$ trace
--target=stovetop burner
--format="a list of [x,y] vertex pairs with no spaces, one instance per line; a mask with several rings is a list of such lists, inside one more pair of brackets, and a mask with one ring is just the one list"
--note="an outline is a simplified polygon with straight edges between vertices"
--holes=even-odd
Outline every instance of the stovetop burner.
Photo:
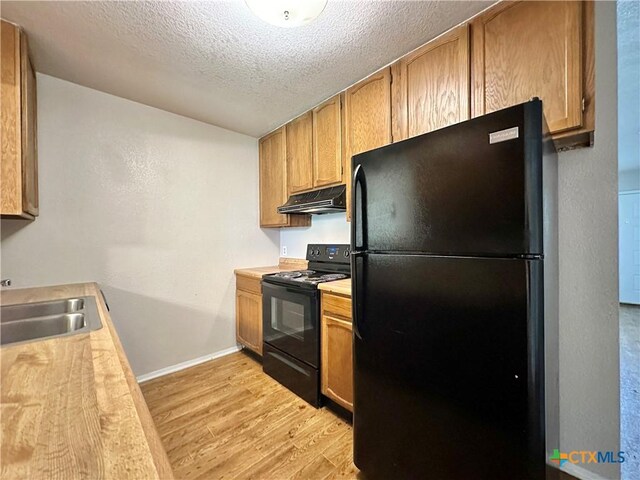
[[311,244],[307,246],[307,254],[306,258],[308,262],[307,268],[302,270],[285,271],[277,273],[265,275],[263,278],[263,282],[301,289],[314,290],[321,283],[350,278],[350,252],[349,245],[345,244]]
[[299,278],[301,277],[310,275],[315,273],[315,271],[311,270],[302,270],[300,271],[290,271],[282,272],[274,274],[275,277],[288,279],[292,279]]
[[271,276],[287,280],[303,283],[314,285],[326,282],[349,278],[349,275],[340,273],[335,273],[321,272],[313,270],[302,270],[298,271],[291,271],[276,273]]

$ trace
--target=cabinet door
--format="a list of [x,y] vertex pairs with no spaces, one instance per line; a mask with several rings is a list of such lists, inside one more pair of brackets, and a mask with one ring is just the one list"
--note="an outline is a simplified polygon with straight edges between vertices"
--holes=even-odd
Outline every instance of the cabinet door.
[[341,122],[341,107],[340,94],[313,108],[313,187],[320,187],[342,183],[342,153]]
[[288,180],[288,189],[290,195],[314,188],[312,175],[313,169],[312,112],[308,112],[290,122],[286,127],[286,148]]
[[353,381],[352,348],[352,326],[351,322],[339,319],[326,314],[322,318],[322,393],[348,410],[353,411]]
[[391,73],[390,68],[385,68],[351,87],[345,93],[345,169],[347,181],[347,217],[350,218],[351,188],[351,157],[356,154],[386,145],[392,142],[391,129]]
[[34,216],[38,216],[38,174],[37,151],[37,123],[36,80],[35,73],[28,52],[29,52],[26,35],[21,33],[21,68],[22,96],[21,100],[22,106],[22,155],[23,207],[24,211]]
[[246,292],[242,290],[236,290],[236,335],[237,341],[261,355],[262,353],[263,330],[262,325],[262,296],[254,293]]
[[36,82],[35,73],[30,60],[26,36],[20,28],[3,20],[1,24],[1,78],[1,144],[0,165],[2,184],[0,191],[0,214],[9,216],[31,219],[38,215],[38,192],[36,112]]
[[469,47],[468,25],[465,24],[452,30],[403,58],[393,66],[394,80],[392,87],[393,101],[393,136],[396,141],[429,132],[468,119],[470,98]]
[[19,29],[10,23],[1,21],[1,100],[0,104],[1,110],[1,157],[0,161],[2,185],[0,190],[1,202],[0,214],[19,215],[22,211],[22,176],[21,169],[22,147],[21,143],[20,62],[20,36]]
[[527,101],[532,97],[540,97],[543,101],[545,116],[551,133],[580,128],[582,124],[583,93],[582,88],[582,22],[583,4],[579,1],[546,2],[519,1],[501,3],[473,21],[472,31],[473,116],[477,116]]
[[288,222],[287,215],[277,214],[277,208],[286,202],[287,196],[286,157],[286,137],[285,128],[282,127],[260,140],[259,150],[260,162],[260,224],[264,227],[271,227],[286,226]]

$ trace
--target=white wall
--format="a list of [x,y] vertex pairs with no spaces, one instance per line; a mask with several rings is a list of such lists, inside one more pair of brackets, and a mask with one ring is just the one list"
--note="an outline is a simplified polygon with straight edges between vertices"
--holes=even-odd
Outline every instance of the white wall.
[[617,2],[618,12],[618,115],[619,135],[618,139],[619,157],[619,191],[640,190],[640,29],[640,7],[638,2],[628,1]]
[[342,243],[346,244],[350,243],[350,223],[347,223],[345,213],[334,214],[312,215],[312,226],[301,228],[282,229],[280,236],[281,253],[283,251],[283,247],[287,247],[287,254],[282,256],[297,258],[306,258],[306,245],[312,243]]
[[617,12],[618,28],[617,35],[618,57],[618,119],[619,135],[618,139],[619,159],[618,165],[619,175],[619,191],[640,190],[640,2],[629,0],[617,2]]
[[628,170],[620,171],[618,175],[618,187],[620,192],[625,192],[635,190],[640,190],[640,169],[633,170]]
[[104,288],[117,329],[135,374],[139,375],[235,346],[234,267],[277,264],[279,237],[278,231],[258,229],[258,190],[257,139],[232,132],[43,75],[38,75],[40,215],[34,223],[12,220],[2,220],[2,277],[12,277],[15,286],[45,285],[97,280]]
[[[619,374],[617,228],[617,104],[616,43],[616,2],[596,2],[595,56],[596,64],[596,121],[595,144],[593,148],[576,150],[559,155],[559,267],[560,295],[560,444],[563,451],[586,450],[619,451]],[[609,479],[619,478],[619,467],[614,464],[586,464],[579,466]]]

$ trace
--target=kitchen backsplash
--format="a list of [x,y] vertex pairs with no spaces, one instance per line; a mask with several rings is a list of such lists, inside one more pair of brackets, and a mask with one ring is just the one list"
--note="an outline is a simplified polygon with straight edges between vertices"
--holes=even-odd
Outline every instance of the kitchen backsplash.
[[346,213],[339,213],[335,214],[313,215],[311,227],[282,229],[280,233],[280,253],[282,257],[305,258],[306,254],[306,245],[312,243],[350,243],[350,224],[346,220]]

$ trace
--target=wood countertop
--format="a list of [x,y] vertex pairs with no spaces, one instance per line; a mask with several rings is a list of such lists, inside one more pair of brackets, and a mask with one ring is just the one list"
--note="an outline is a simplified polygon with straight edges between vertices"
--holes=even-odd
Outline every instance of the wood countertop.
[[169,461],[148,409],[121,345],[98,287],[95,283],[80,284],[2,291],[0,303],[5,304],[22,303],[85,296],[95,296],[103,328],[87,333],[6,346],[0,348],[1,370],[0,424],[2,437],[2,478],[172,479],[173,475]]
[[344,280],[339,280],[322,283],[317,286],[321,291],[326,292],[338,294],[351,297],[351,279],[342,279]]
[[306,260],[290,258],[280,258],[279,265],[271,266],[259,267],[243,268],[235,269],[234,272],[237,275],[241,275],[252,278],[261,279],[263,275],[286,271],[306,269],[309,263]]

